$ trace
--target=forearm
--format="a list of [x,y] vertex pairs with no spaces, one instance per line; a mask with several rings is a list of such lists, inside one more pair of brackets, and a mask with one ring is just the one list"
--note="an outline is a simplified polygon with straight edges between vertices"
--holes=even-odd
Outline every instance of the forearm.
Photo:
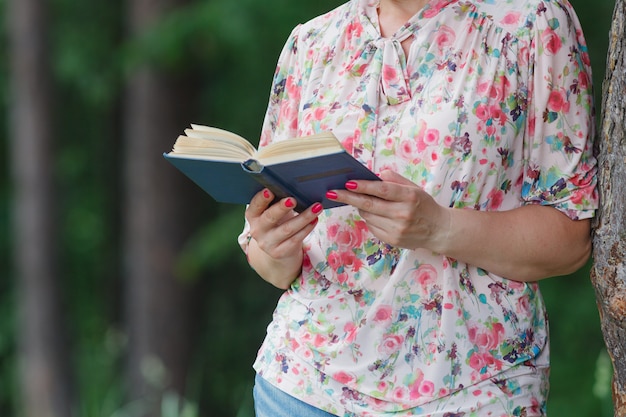
[[272,257],[261,249],[258,245],[255,239],[251,239],[248,244],[247,251],[246,251],[249,264],[256,271],[259,276],[269,283],[281,289],[288,289],[295,278],[301,273],[303,254],[296,255],[278,259]]
[[516,281],[534,281],[548,277],[567,274],[575,271],[584,265],[589,258],[591,250],[590,220],[574,221],[552,207],[530,205],[513,210],[501,212],[482,212],[471,210],[448,209],[450,217],[449,232],[446,237],[440,240],[441,247],[435,249],[452,258],[477,266],[490,272]]

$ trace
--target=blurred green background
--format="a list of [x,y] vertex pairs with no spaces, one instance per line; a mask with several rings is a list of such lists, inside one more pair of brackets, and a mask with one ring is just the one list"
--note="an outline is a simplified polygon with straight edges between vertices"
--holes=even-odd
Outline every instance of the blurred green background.
[[[224,127],[253,139],[258,136],[278,53],[293,26],[342,3],[338,0],[263,0],[219,0],[169,1],[169,9],[138,29],[132,22],[142,21],[142,13],[149,13],[149,2],[112,0],[103,3],[56,0],[47,3],[46,27],[32,26],[31,31],[45,30],[53,96],[53,142],[51,150],[55,234],[53,238],[57,268],[52,276],[59,288],[58,299],[63,320],[47,324],[62,336],[62,355],[67,359],[66,375],[51,384],[68,386],[72,417],[201,416],[252,417],[252,362],[280,292],[261,281],[248,267],[235,241],[243,220],[243,207],[215,205],[203,191],[189,186],[160,156],[190,122]],[[613,415],[610,391],[611,366],[603,342],[588,267],[573,275],[544,281],[541,285],[551,321],[552,369],[549,411],[550,416],[604,417]],[[20,357],[29,360],[28,349],[18,342],[27,325],[16,314],[23,300],[15,240],[15,170],[10,155],[21,129],[9,123],[15,99],[10,72],[9,35],[12,22],[7,0],[0,0],[1,32],[0,47],[0,139],[0,313],[0,416],[28,416],[29,398],[21,381]],[[153,222],[153,240],[168,239],[181,221],[183,233],[169,263],[160,252],[147,255],[155,262],[163,262],[167,275],[186,291],[186,296],[170,302],[166,291],[144,311],[144,322],[134,322],[133,309],[142,303],[128,282],[138,280],[150,285],[151,276],[139,276],[127,266],[136,260],[129,237],[133,229],[128,212],[131,200],[143,198],[132,186],[130,165],[146,153],[153,153],[158,168],[176,181],[165,198],[183,202],[179,215]],[[165,77],[183,78],[184,96],[164,96],[162,104],[174,113],[184,109],[178,131],[141,147],[131,146],[134,118],[145,117],[131,104],[142,82],[137,74],[153,70]],[[573,2],[585,31],[592,60],[599,110],[613,1]],[[131,352],[150,352],[149,342],[134,334],[142,325],[162,332],[165,343],[185,340],[185,357],[170,367],[166,353],[138,357]],[[189,314],[171,324],[177,305],[187,308]],[[161,183],[156,180],[148,183],[158,195]],[[136,374],[140,375],[143,392],[137,389]],[[168,326],[174,326],[180,333],[168,333]],[[148,343],[142,350],[134,350],[139,343]],[[153,117],[155,127],[162,121]]]

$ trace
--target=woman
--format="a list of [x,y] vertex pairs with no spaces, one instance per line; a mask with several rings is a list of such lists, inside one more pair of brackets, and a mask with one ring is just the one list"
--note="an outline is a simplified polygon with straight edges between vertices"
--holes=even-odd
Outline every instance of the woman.
[[590,221],[597,204],[595,161],[592,156],[593,108],[589,58],[578,20],[567,0],[456,1],[452,0],[353,0],[294,29],[279,59],[260,145],[331,129],[349,151],[384,181],[349,181],[343,190],[329,190],[327,197],[348,205],[324,211],[319,202],[296,216],[291,197],[271,205],[274,196],[266,189],[254,197],[246,211],[246,226],[239,239],[252,267],[268,282],[287,290],[281,298],[254,366],[256,370],[255,401],[258,416],[298,415],[419,416],[544,416],[548,389],[549,349],[545,311],[536,280],[570,273],[584,265],[590,254]]

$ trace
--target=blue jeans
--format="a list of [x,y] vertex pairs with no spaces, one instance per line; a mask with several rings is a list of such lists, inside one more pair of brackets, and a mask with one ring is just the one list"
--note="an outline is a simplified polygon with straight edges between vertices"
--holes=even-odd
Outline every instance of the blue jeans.
[[255,383],[253,391],[255,413],[257,417],[334,417],[334,415],[312,406],[287,394],[270,384],[257,374],[255,378]]

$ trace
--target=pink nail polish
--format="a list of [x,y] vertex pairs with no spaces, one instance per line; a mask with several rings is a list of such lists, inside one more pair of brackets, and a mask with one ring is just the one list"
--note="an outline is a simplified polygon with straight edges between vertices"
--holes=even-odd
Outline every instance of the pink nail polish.
[[345,183],[345,185],[346,189],[351,190],[356,190],[358,186],[356,182],[352,181],[349,181]]
[[326,198],[330,200],[334,200],[338,198],[338,196],[336,192],[332,191],[328,191],[326,194]]
[[322,204],[318,203],[315,203],[312,207],[311,211],[315,214],[317,214],[321,212],[323,208]]
[[292,199],[290,198],[286,200],[285,201],[285,207],[289,208],[293,208],[295,205]]
[[269,190],[265,189],[264,191],[263,189],[263,194],[264,198],[269,199],[271,195],[270,194]]
[[317,217],[311,221],[310,224],[312,225],[316,225],[318,223],[319,219]]

